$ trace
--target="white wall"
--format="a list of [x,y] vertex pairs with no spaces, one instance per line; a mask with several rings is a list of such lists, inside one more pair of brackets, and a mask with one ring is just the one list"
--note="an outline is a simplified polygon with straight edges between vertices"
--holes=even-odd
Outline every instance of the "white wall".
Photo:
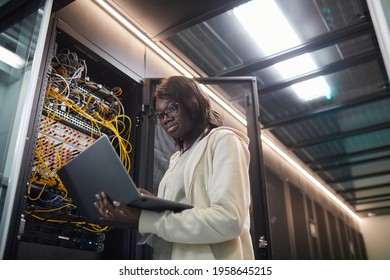
[[365,218],[360,222],[360,226],[361,232],[365,241],[368,259],[373,260],[390,260],[390,214],[385,216],[381,216],[375,217]]

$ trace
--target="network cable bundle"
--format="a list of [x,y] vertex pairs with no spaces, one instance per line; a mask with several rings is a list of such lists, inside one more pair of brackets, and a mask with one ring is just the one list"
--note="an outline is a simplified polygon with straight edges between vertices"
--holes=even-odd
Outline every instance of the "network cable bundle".
[[79,59],[75,52],[65,49],[57,54],[52,60],[48,74],[49,78],[43,105],[43,112],[40,122],[38,137],[36,144],[32,172],[27,190],[27,200],[19,236],[22,241],[30,242],[98,252],[103,252],[105,235],[109,228],[95,224],[86,223],[79,215],[77,208],[68,194],[67,189],[56,174],[57,170],[90,145],[103,134],[109,136],[113,145],[117,150],[124,165],[129,173],[131,167],[129,154],[132,149],[130,142],[131,120],[125,113],[120,98],[122,91],[120,87],[110,88],[89,79],[85,60]]

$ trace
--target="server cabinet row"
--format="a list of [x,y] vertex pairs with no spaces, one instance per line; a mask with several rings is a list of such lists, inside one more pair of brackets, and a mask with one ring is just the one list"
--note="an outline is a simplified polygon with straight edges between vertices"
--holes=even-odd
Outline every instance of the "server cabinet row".
[[302,260],[319,259],[327,260],[332,259],[367,259],[367,256],[362,235],[346,221],[336,214],[337,212],[333,212],[326,209],[319,203],[304,193],[294,184],[282,178],[274,171],[267,166],[266,171],[267,188],[268,192],[270,229],[273,242],[272,251],[273,259],[298,259]]

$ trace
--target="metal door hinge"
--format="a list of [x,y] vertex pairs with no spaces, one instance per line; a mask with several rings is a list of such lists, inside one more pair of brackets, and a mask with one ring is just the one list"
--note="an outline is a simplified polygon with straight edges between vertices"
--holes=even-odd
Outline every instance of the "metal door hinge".
[[142,114],[145,115],[150,116],[152,113],[152,107],[149,105],[142,104],[141,109]]
[[143,104],[141,106],[141,111],[137,114],[136,119],[136,126],[143,122],[145,116],[148,117],[150,117],[152,115],[152,111],[151,106]]
[[266,239],[265,241],[265,236],[260,236],[259,241],[259,248],[266,248],[266,247],[268,243]]
[[21,218],[21,219],[18,233],[17,238],[20,240],[24,232],[26,222],[25,217],[22,213]]

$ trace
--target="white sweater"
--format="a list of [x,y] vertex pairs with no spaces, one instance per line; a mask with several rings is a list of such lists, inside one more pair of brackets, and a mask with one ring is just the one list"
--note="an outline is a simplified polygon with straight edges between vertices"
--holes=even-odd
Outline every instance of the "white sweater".
[[[250,191],[248,170],[249,166],[249,153],[248,146],[249,140],[246,135],[234,129],[226,127],[221,127],[211,130],[209,134],[193,146],[184,168],[184,183],[186,203],[192,204],[195,208],[176,213],[166,211],[161,213],[143,210],[140,217],[139,228],[140,233],[152,233],[156,235],[154,239],[155,249],[155,256],[169,256],[173,259],[254,259],[250,230]],[[172,252],[158,252],[159,248],[165,248],[157,243],[170,242]],[[171,157],[170,166],[166,174],[174,167],[180,156],[179,151]],[[160,188],[166,179],[165,175],[160,184]],[[162,196],[161,190],[157,196]]]

